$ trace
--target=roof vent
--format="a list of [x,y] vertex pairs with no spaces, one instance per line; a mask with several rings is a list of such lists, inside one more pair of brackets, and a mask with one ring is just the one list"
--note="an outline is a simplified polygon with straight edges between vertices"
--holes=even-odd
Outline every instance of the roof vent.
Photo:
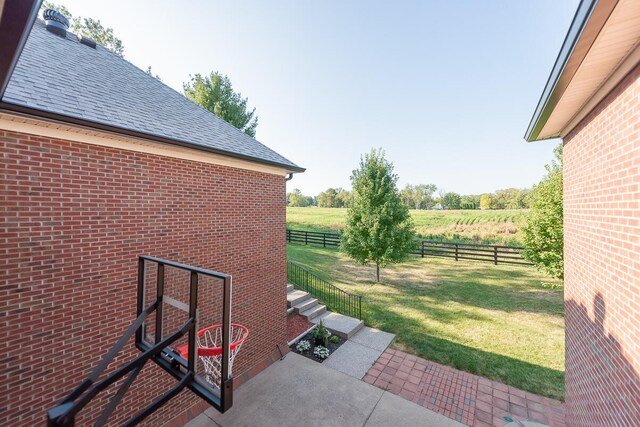
[[96,41],[95,41],[92,39],[81,34],[78,34],[77,37],[81,44],[83,44],[90,47],[94,49],[96,49]]
[[44,18],[47,30],[62,37],[66,37],[66,33],[69,26],[69,20],[61,13],[52,9],[48,9],[43,12],[43,18]]

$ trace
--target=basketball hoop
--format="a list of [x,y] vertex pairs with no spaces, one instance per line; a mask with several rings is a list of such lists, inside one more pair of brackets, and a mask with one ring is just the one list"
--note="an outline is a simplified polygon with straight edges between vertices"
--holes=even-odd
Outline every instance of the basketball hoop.
[[[197,355],[204,365],[205,377],[208,382],[220,388],[221,380],[222,354],[222,324],[218,324],[199,330],[196,337]],[[229,373],[232,373],[233,362],[243,343],[248,336],[249,331],[245,326],[233,323],[230,326],[230,333],[231,339],[229,361]],[[183,345],[176,350],[181,356],[186,358],[188,355],[188,345]]]

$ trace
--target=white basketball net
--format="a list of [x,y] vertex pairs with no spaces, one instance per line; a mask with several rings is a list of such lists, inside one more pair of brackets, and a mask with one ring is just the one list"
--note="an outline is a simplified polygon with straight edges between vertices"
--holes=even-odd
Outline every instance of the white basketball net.
[[[199,359],[203,362],[206,380],[210,383],[220,388],[221,382],[222,354],[211,356],[202,356],[198,354]],[[197,347],[200,348],[204,347],[209,348],[218,348],[222,346],[222,326],[206,330],[201,336],[197,336]],[[231,340],[231,344],[238,342],[236,346],[230,350],[229,361],[229,374],[232,374],[233,363],[236,355],[239,351],[244,341],[246,330],[237,326],[231,325],[230,330]]]

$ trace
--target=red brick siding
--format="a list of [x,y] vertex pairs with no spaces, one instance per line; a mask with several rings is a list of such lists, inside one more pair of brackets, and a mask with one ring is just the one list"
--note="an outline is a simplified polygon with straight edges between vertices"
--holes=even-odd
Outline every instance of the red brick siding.
[[577,426],[640,425],[640,66],[636,68],[565,140],[564,153],[565,300],[566,319],[566,420],[568,425]]
[[[135,318],[135,302],[137,255],[146,254],[233,274],[233,320],[249,327],[250,335],[234,365],[234,373],[240,378],[243,371],[266,367],[279,343],[286,350],[286,323],[285,182],[282,176],[9,132],[0,131],[2,212],[0,302],[0,340],[5,346],[0,362],[1,425],[42,425],[47,409],[80,382]],[[176,381],[151,362],[130,390],[116,414],[109,420],[118,424],[168,389]],[[147,422],[156,426],[201,409],[199,397],[185,391]],[[120,362],[138,353],[131,345]],[[84,412],[95,413],[95,405]]]

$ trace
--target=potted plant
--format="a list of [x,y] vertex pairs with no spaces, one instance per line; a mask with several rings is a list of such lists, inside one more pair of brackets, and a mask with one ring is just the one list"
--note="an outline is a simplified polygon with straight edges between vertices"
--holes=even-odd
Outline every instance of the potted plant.
[[312,335],[315,345],[321,345],[328,348],[328,339],[331,334],[324,325],[321,319],[317,326],[313,331]]

